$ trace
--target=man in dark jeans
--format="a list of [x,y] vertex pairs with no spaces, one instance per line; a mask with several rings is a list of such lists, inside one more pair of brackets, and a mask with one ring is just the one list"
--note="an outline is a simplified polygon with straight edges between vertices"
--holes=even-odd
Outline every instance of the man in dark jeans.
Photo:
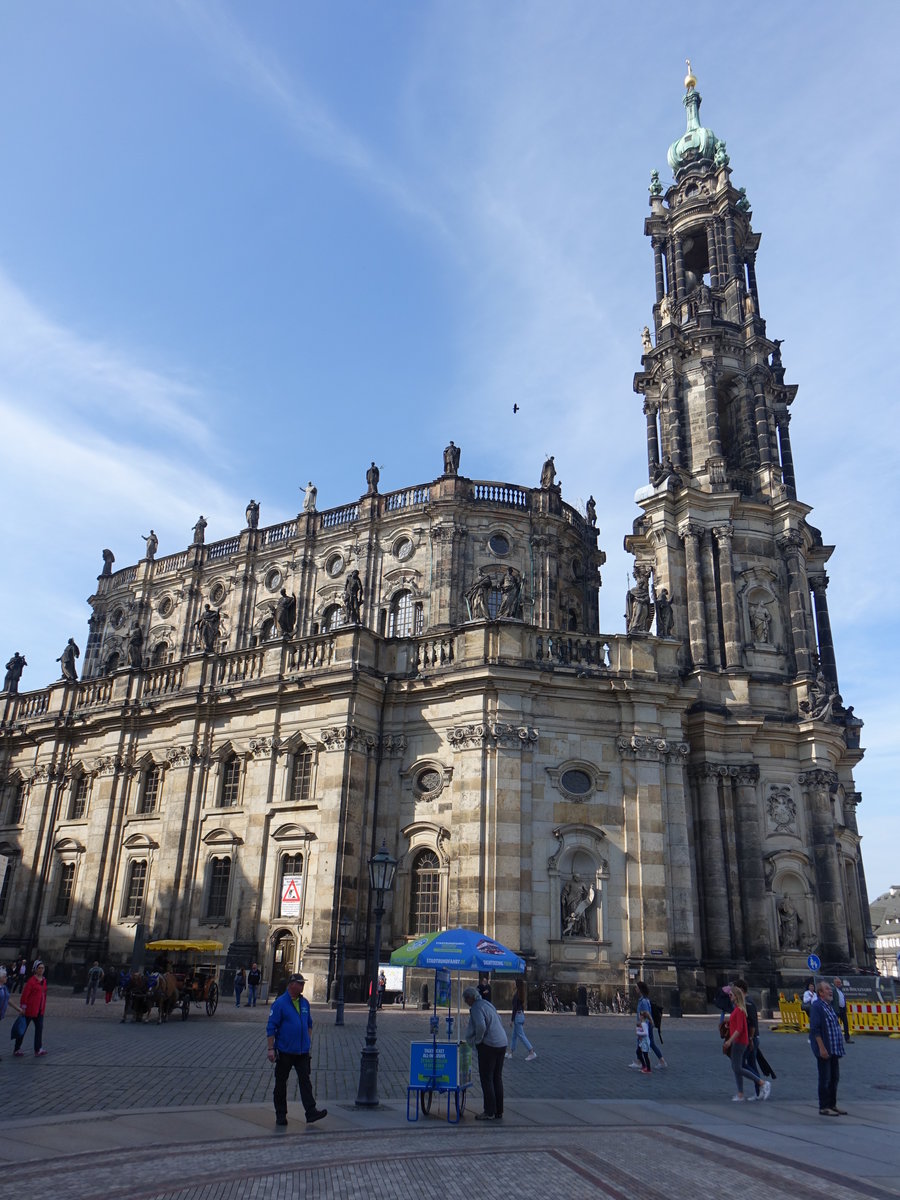
[[823,980],[818,983],[817,996],[810,1008],[809,1042],[817,1061],[819,1114],[829,1116],[846,1115],[846,1110],[837,1108],[837,1091],[839,1080],[839,1062],[845,1052],[841,1028],[832,1006],[832,987]]
[[499,1120],[503,1118],[504,1100],[502,1074],[508,1040],[499,1015],[493,1005],[480,997],[476,988],[470,986],[463,991],[463,999],[469,1007],[470,1017],[465,1039],[471,1045],[475,1046],[478,1058],[479,1076],[483,1094],[484,1111],[476,1116],[476,1120]]
[[292,1070],[296,1072],[307,1124],[315,1122],[327,1116],[327,1109],[318,1109],[310,1080],[310,1060],[312,1019],[309,1002],[301,995],[305,981],[301,973],[290,975],[285,993],[276,1000],[271,1008],[267,1026],[267,1058],[275,1064],[274,1103],[277,1126],[287,1126],[287,1081]]

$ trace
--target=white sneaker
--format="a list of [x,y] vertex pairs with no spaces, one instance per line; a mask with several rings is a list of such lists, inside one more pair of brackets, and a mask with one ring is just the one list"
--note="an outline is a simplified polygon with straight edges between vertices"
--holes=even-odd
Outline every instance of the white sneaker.
[[761,1098],[754,1094],[749,1096],[745,1097],[745,1102],[755,1102]]
[[745,1096],[737,1094],[732,1097],[732,1102],[745,1102]]
[[632,1062],[627,1065],[631,1069],[636,1069],[640,1070],[642,1066],[639,1062]]
[[768,1099],[771,1093],[772,1087],[770,1082],[766,1081],[763,1086],[763,1088],[760,1099],[764,1101]]
[[511,1052],[506,1052],[505,1057],[506,1059],[510,1059],[514,1056]]
[[537,1056],[536,1052],[532,1050],[532,1051],[527,1054],[525,1060],[527,1062],[535,1060]]

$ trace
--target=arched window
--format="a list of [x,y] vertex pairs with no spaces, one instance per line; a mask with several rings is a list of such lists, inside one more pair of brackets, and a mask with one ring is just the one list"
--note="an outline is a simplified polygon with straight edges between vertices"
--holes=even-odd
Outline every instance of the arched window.
[[325,611],[322,618],[321,628],[323,633],[332,631],[338,628],[342,623],[342,609],[340,605],[336,604],[328,607]]
[[169,648],[166,642],[162,641],[155,646],[152,652],[151,663],[156,667],[164,665],[168,662],[168,656]]
[[421,603],[414,602],[412,593],[408,591],[401,591],[394,596],[391,602],[389,614],[387,636],[402,638],[419,635],[423,632],[424,624],[424,618],[423,607]]
[[76,865],[73,861],[61,864],[58,880],[58,885],[53,908],[53,921],[67,921],[70,916],[74,889]]
[[222,784],[220,796],[220,807],[232,807],[238,805],[240,789],[241,763],[237,756],[233,755],[224,762],[222,772]]
[[159,767],[154,765],[146,771],[144,779],[139,808],[140,813],[145,814],[154,812],[157,807],[161,778],[161,771]]
[[208,869],[209,873],[207,908],[206,916],[208,920],[225,920],[228,916],[228,900],[231,871],[231,858],[226,856],[211,858]]
[[70,809],[69,818],[75,820],[83,818],[86,812],[90,782],[88,775],[82,775],[75,781]]
[[412,867],[409,924],[409,934],[417,936],[436,930],[440,927],[440,870],[438,858],[435,853],[429,850],[423,850],[417,856]]
[[11,855],[5,850],[7,854],[7,860],[6,871],[0,889],[0,918],[4,917],[7,910],[9,897],[12,891],[13,877],[15,873],[15,869],[18,864],[18,856]]
[[107,656],[104,666],[104,670],[106,674],[111,674],[117,670],[119,665],[120,657],[118,653],[114,651]]
[[145,893],[148,869],[148,864],[146,860],[134,860],[129,864],[127,887],[123,912],[124,918],[140,919],[143,914]]
[[290,797],[293,804],[310,800],[311,790],[312,766],[312,754],[308,747],[302,745],[294,755],[292,768]]
[[23,816],[25,800],[25,782],[20,780],[15,786],[10,804],[8,816],[8,822],[11,824],[17,824],[21,823]]

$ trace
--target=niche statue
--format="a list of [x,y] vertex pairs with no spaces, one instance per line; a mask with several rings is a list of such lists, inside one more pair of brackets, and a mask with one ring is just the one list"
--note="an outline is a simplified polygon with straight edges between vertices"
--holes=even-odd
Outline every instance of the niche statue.
[[361,610],[363,595],[363,588],[360,578],[359,570],[353,570],[346,581],[343,595],[344,617],[344,624],[359,624],[361,620]]
[[195,624],[201,645],[204,653],[214,653],[219,635],[221,618],[219,610],[214,609],[207,603],[203,612]]
[[562,937],[588,937],[588,912],[594,902],[595,894],[593,886],[584,883],[576,873],[564,886],[561,897],[562,919]]
[[649,582],[651,567],[645,564],[636,563],[633,572],[636,585],[628,591],[626,599],[626,630],[628,634],[641,633],[648,633],[651,628],[654,609],[650,599]]
[[286,589],[281,588],[280,597],[275,607],[275,619],[278,629],[282,636],[287,637],[293,634],[296,622],[296,614],[297,604],[295,596],[287,594]]

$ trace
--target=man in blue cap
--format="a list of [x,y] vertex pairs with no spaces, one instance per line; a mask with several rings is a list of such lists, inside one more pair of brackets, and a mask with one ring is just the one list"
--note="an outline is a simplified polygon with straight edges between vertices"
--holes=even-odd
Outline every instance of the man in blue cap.
[[295,973],[290,976],[285,993],[274,1002],[271,1008],[266,1030],[268,1042],[267,1057],[275,1065],[274,1104],[277,1126],[287,1126],[287,1081],[292,1070],[296,1072],[307,1123],[317,1122],[327,1115],[327,1109],[318,1109],[310,1080],[310,1057],[312,1017],[309,1003],[302,995],[305,980],[301,973]]

